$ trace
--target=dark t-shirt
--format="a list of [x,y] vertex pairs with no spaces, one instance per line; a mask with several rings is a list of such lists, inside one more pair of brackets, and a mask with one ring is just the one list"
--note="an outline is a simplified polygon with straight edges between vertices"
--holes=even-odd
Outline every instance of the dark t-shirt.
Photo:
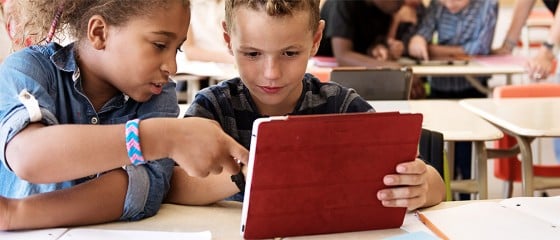
[[333,56],[331,41],[331,37],[340,37],[352,40],[354,51],[367,54],[367,49],[374,44],[381,43],[386,43],[386,39],[392,19],[392,16],[383,12],[373,4],[366,0],[345,1],[337,0],[327,0],[324,4],[321,10],[321,18],[325,20],[326,25],[320,47],[317,55],[322,56]]
[[559,3],[559,0],[543,0],[544,3],[547,8],[554,14]]

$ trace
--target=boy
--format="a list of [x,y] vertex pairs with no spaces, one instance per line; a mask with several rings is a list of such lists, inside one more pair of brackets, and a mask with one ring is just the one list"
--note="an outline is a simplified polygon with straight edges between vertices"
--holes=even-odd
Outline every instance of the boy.
[[[325,22],[319,19],[319,0],[283,1],[226,0],[226,21],[223,25],[225,39],[239,69],[240,77],[229,80],[201,91],[187,111],[186,116],[199,116],[217,120],[227,134],[249,149],[252,123],[258,118],[265,116],[318,114],[373,111],[372,107],[353,91],[332,83],[322,83],[310,74],[305,74],[307,60],[317,52]],[[419,159],[412,160],[396,167],[399,174],[385,176],[384,183],[389,187],[378,192],[378,197],[386,207],[406,207],[410,209],[434,205],[442,201],[444,197],[444,189],[443,182],[436,170]],[[236,193],[232,199],[242,201],[242,194],[237,194],[240,190],[232,182],[229,175],[214,176],[204,179],[188,177],[181,169],[175,169],[167,201],[184,204],[206,204],[221,200]]]
[[[410,55],[419,59],[426,60],[430,58],[450,58],[467,55],[486,55],[490,53],[497,18],[498,4],[496,0],[432,0],[428,8],[426,15],[420,24],[417,34],[410,41],[408,50]],[[454,98],[485,97],[485,95],[477,90],[462,77],[444,77],[440,78],[431,78],[430,82],[431,88],[430,98]],[[432,39],[434,32],[438,33],[437,44],[428,44]],[[488,77],[478,79],[482,85],[486,85]]]

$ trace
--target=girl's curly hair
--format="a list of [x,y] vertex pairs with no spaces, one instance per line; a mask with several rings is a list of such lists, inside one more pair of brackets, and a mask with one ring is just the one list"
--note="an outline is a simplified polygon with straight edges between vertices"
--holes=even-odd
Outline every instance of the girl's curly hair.
[[[56,36],[61,36],[56,34],[63,31],[68,35],[78,41],[83,38],[86,34],[89,19],[95,15],[100,15],[106,20],[108,24],[117,26],[125,24],[130,19],[138,16],[149,17],[154,11],[163,8],[169,8],[169,1],[182,1],[185,7],[190,7],[190,0],[7,0],[15,3],[15,8],[13,12],[16,21],[20,21],[13,27],[17,29],[16,34],[23,39],[28,37],[32,37],[35,43],[45,42],[49,37],[51,31]],[[59,17],[56,23],[54,21],[58,13]],[[8,18],[10,13],[6,13]]]

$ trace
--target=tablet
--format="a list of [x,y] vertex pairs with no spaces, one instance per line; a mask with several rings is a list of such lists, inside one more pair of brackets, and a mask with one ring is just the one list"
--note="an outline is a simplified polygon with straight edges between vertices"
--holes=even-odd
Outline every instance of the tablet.
[[254,121],[241,223],[241,233],[244,238],[255,239],[369,230],[401,227],[407,208],[383,207],[376,195],[378,190],[385,188],[382,180],[385,175],[395,173],[396,164],[415,159],[421,128],[422,114],[402,114],[395,112],[381,113],[330,114],[262,118]]

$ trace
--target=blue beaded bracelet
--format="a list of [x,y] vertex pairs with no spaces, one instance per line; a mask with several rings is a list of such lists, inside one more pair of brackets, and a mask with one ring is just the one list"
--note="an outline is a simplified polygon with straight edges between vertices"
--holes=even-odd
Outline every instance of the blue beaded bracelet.
[[139,132],[139,119],[134,119],[128,121],[125,126],[126,145],[128,156],[130,160],[133,165],[140,165],[146,163],[142,153],[140,145]]

